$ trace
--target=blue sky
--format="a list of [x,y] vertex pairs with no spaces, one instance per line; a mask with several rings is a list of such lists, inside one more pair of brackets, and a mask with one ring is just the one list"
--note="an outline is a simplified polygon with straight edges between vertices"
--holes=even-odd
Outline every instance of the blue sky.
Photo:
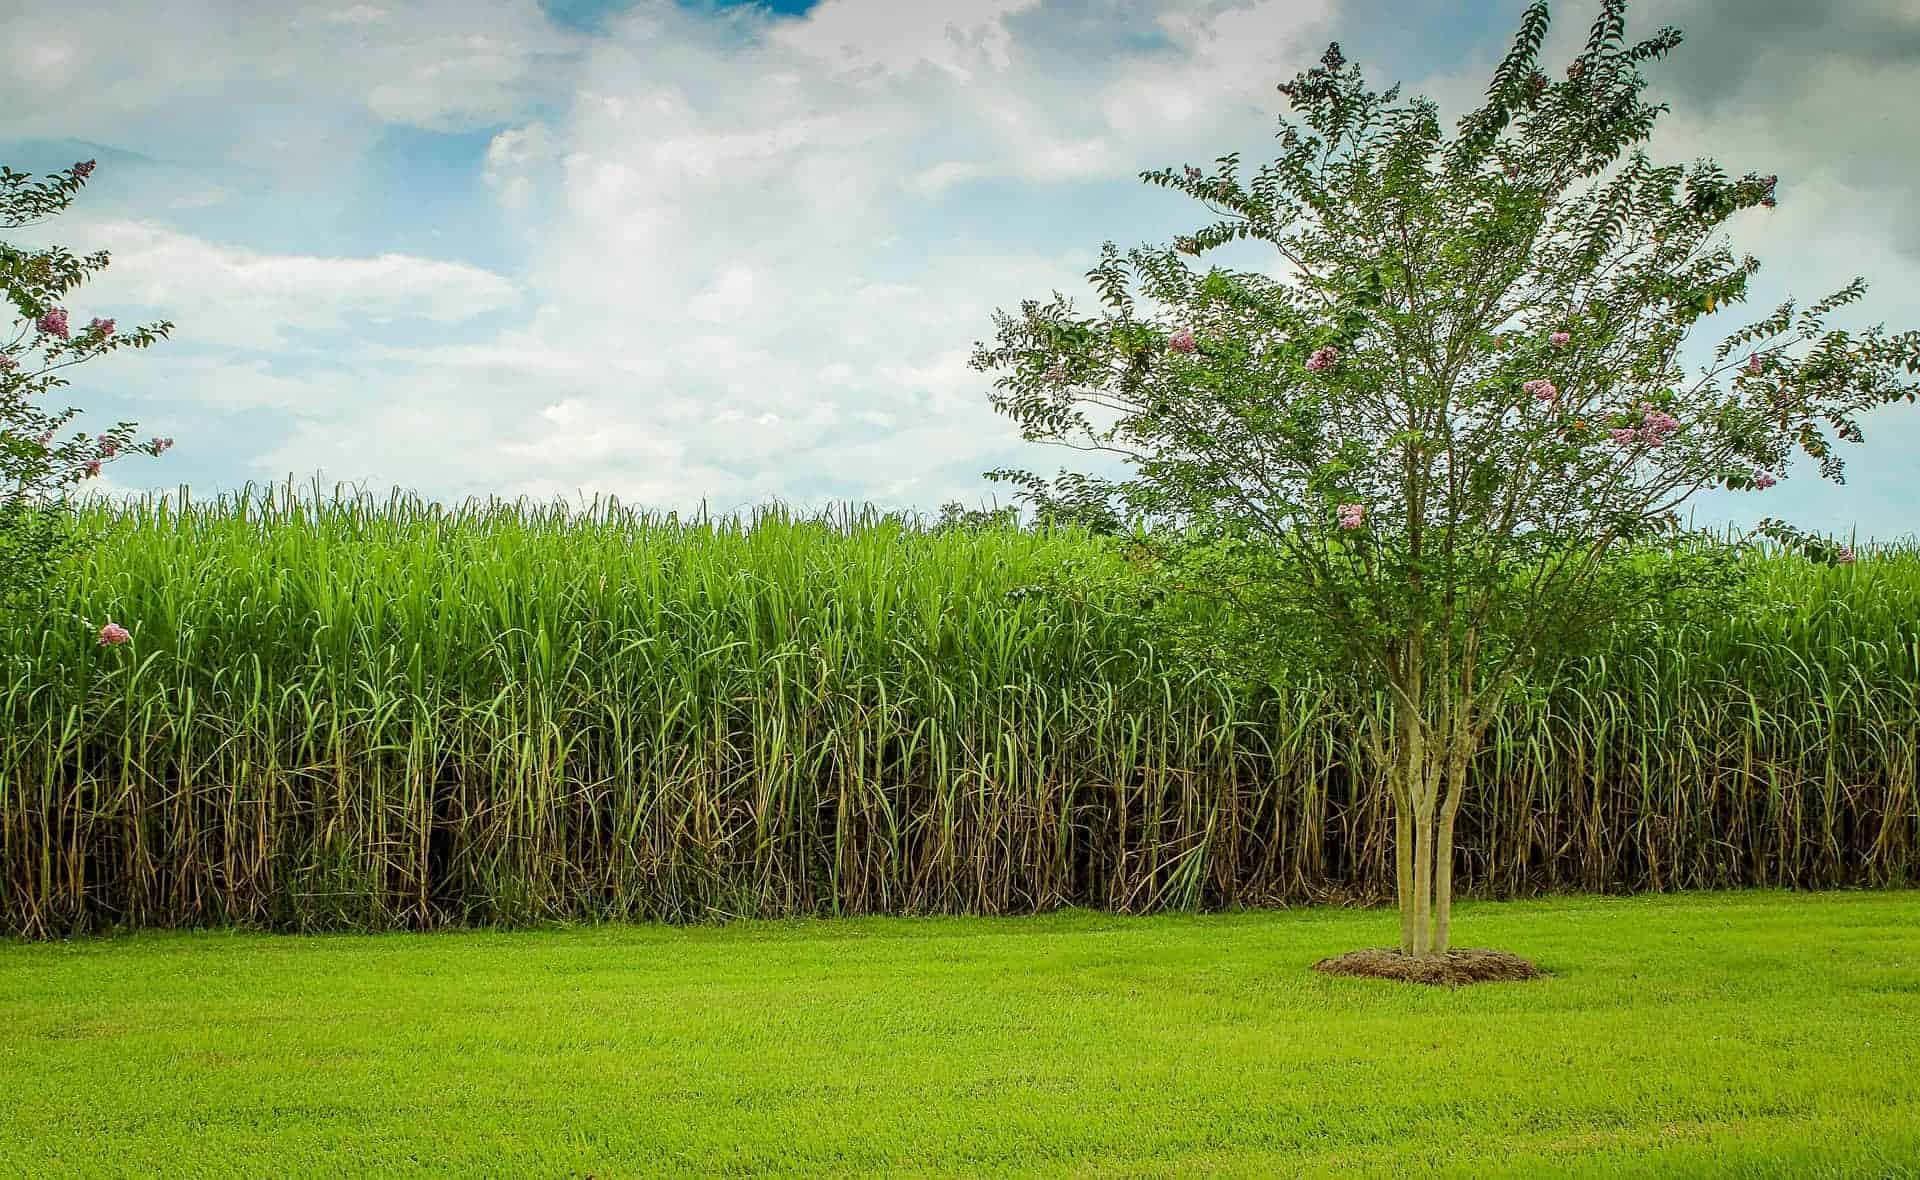
[[[1083,277],[1103,242],[1159,244],[1210,219],[1186,197],[1139,183],[1137,172],[1239,151],[1247,169],[1272,157],[1283,82],[1337,40],[1376,85],[1434,97],[1449,123],[1476,102],[1524,7],[1522,0],[969,0],[941,5],[852,0],[741,5],[700,0],[322,0],[299,2],[102,0],[87,21],[23,25],[0,66],[0,163],[37,173],[95,157],[100,166],[70,213],[9,240],[111,251],[114,265],[73,297],[75,316],[177,322],[173,340],[73,369],[70,396],[96,425],[129,418],[179,443],[160,461],[137,457],[111,467],[110,489],[218,491],[288,475],[438,496],[617,496],[661,508],[860,500],[921,510],[1006,496],[979,473],[1005,464],[1052,470],[1072,456],[1027,446],[986,404],[993,377],[967,368],[974,341],[992,338],[991,312],[1062,291],[1090,314],[1098,305]],[[1728,242],[1763,261],[1748,303],[1702,321],[1682,359],[1697,370],[1721,337],[1793,295],[1803,307],[1864,274],[1868,298],[1829,321],[1840,327],[1920,327],[1920,226],[1905,209],[1920,185],[1920,18],[1904,0],[1811,6],[1776,0],[1642,0],[1629,10],[1630,37],[1677,24],[1687,42],[1648,71],[1654,97],[1671,103],[1650,149],[1660,163],[1712,156],[1730,173],[1778,173],[1780,208],[1736,219]],[[1823,530],[1891,539],[1920,529],[1920,408],[1876,412],[1839,489],[1802,466],[1769,492],[1703,497],[1698,519],[1746,524],[1770,514]],[[1559,2],[1543,56],[1555,72],[1584,38],[1594,5]],[[1242,243],[1206,256],[1216,265],[1283,274],[1272,248]]]

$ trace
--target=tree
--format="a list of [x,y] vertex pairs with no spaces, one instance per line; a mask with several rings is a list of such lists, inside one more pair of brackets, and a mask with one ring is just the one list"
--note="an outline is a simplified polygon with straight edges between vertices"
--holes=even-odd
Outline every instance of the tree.
[[[1692,385],[1675,357],[1696,318],[1742,299],[1758,263],[1708,239],[1727,218],[1776,201],[1775,176],[1729,178],[1712,162],[1655,167],[1640,148],[1665,106],[1642,103],[1639,63],[1662,57],[1682,41],[1674,28],[1627,46],[1624,0],[1604,0],[1584,48],[1557,83],[1536,67],[1549,5],[1530,5],[1481,105],[1443,142],[1435,103],[1367,91],[1335,43],[1316,66],[1279,87],[1306,126],[1281,118],[1282,155],[1240,184],[1237,154],[1220,157],[1211,176],[1192,166],[1141,173],[1141,180],[1199,197],[1219,219],[1167,248],[1134,248],[1123,261],[1110,241],[1088,277],[1108,311],[1082,319],[1061,296],[995,316],[999,347],[976,346],[974,368],[1006,371],[991,399],[1030,440],[1124,459],[1126,477],[994,471],[1042,514],[1131,532],[1130,543],[1284,639],[1293,614],[1316,623],[1291,651],[1353,677],[1360,726],[1394,810],[1402,953],[1432,955],[1449,949],[1454,827],[1474,753],[1518,676],[1565,658],[1568,641],[1635,602],[1659,601],[1673,585],[1625,556],[1651,543],[1684,542],[1705,576],[1722,567],[1676,511],[1706,487],[1763,490],[1781,479],[1794,449],[1814,459],[1823,478],[1844,480],[1830,436],[1858,442],[1863,410],[1916,394],[1898,375],[1920,373],[1920,333],[1821,331],[1825,315],[1865,292],[1861,279],[1795,316],[1793,301],[1727,337]],[[1182,259],[1239,238],[1272,242],[1291,268],[1290,282],[1214,268],[1199,276]],[[1763,530],[1823,561],[1853,560],[1838,544],[1765,520]],[[1137,312],[1130,279],[1166,312]]]
[[[30,253],[0,242],[0,287],[18,315],[11,336],[0,336],[0,613],[22,606],[42,586],[62,555],[80,541],[68,509],[68,489],[100,473],[104,464],[132,452],[159,455],[173,444],[164,437],[133,443],[134,423],[124,421],[91,439],[77,432],[63,443],[56,433],[80,412],[73,406],[54,414],[34,400],[67,383],[57,372],[119,348],[144,348],[167,335],[173,325],[168,320],[121,333],[112,319],[95,318],[83,329],[73,330],[63,297],[109,263],[106,251],[78,258],[58,246]],[[38,223],[67,208],[95,166],[88,160],[33,184],[31,175],[0,167],[0,229],[16,229]]]

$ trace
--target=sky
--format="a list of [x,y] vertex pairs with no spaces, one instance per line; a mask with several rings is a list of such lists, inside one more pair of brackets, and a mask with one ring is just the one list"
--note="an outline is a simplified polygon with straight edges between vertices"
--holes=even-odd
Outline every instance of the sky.
[[[70,211],[7,241],[111,252],[111,267],[68,298],[75,320],[175,321],[171,340],[80,365],[61,394],[95,430],[126,418],[177,443],[165,457],[118,461],[100,486],[117,493],[191,488],[196,499],[262,480],[412,491],[448,502],[491,495],[731,512],[778,500],[802,509],[849,501],[923,511],[1007,502],[1011,491],[980,474],[1005,465],[1052,472],[1080,456],[1027,443],[988,403],[995,376],[967,366],[976,341],[993,341],[992,313],[1060,292],[1087,316],[1101,308],[1085,277],[1102,245],[1162,244],[1213,220],[1191,197],[1141,183],[1138,173],[1240,153],[1245,173],[1274,157],[1285,99],[1275,91],[1337,40],[1378,91],[1395,82],[1437,101],[1446,126],[1478,104],[1525,0],[800,0],[740,5],[714,0],[95,0],[85,21],[19,21],[0,63],[0,164],[39,174],[93,158],[98,168]],[[1863,275],[1867,297],[1829,318],[1829,327],[1920,328],[1920,120],[1920,7],[1909,0],[1638,0],[1627,13],[1631,41],[1674,24],[1686,41],[1646,67],[1650,100],[1670,103],[1648,148],[1656,164],[1711,157],[1730,174],[1778,174],[1778,208],[1743,212],[1726,228],[1729,247],[1762,260],[1747,302],[1701,319],[1680,359],[1696,374],[1720,338],[1793,297],[1803,308]],[[1696,499],[1697,523],[1748,525],[1769,514],[1829,533],[1890,540],[1920,532],[1920,405],[1874,411],[1838,488],[1801,462],[1773,489]],[[1583,42],[1597,6],[1560,0],[1542,57],[1556,78]],[[1236,242],[1200,262],[1283,276],[1272,245]]]

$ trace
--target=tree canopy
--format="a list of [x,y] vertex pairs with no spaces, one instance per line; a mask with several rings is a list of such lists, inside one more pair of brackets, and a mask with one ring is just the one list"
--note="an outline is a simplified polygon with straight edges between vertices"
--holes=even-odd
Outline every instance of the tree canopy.
[[[1082,317],[1062,295],[995,316],[998,346],[977,345],[974,367],[1002,371],[992,402],[1029,440],[1120,458],[1129,473],[994,471],[1044,516],[1120,533],[1196,591],[1224,597],[1259,618],[1310,615],[1312,657],[1349,670],[1381,703],[1365,717],[1401,823],[1403,950],[1446,949],[1452,825],[1472,752],[1514,676],[1565,651],[1564,641],[1631,602],[1661,601],[1676,587],[1617,556],[1657,538],[1701,558],[1666,568],[1712,578],[1725,571],[1679,515],[1682,504],[1708,487],[1766,491],[1801,453],[1830,481],[1845,478],[1835,441],[1859,441],[1862,412],[1916,395],[1920,332],[1824,330],[1825,316],[1865,294],[1862,278],[1798,313],[1793,300],[1727,336],[1691,382],[1676,356],[1698,318],[1744,300],[1758,260],[1734,255],[1715,231],[1733,216],[1776,205],[1777,176],[1730,177],[1711,161],[1656,166],[1641,147],[1667,105],[1644,102],[1641,67],[1682,43],[1672,27],[1629,45],[1623,0],[1604,0],[1584,48],[1555,82],[1536,63],[1550,17],[1546,2],[1530,5],[1478,108],[1446,140],[1433,101],[1370,91],[1337,45],[1280,90],[1305,125],[1281,118],[1279,158],[1242,180],[1237,153],[1219,157],[1211,174],[1191,165],[1143,172],[1142,181],[1195,196],[1217,219],[1165,247],[1104,248],[1089,277],[1106,312]],[[1186,261],[1235,239],[1271,242],[1287,264],[1286,281]],[[1761,529],[1824,561],[1853,560],[1844,546],[1767,519]]]

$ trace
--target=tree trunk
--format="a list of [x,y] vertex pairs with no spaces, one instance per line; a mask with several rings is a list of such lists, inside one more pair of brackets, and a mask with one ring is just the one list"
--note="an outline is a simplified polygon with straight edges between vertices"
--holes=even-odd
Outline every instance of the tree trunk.
[[1443,809],[1438,826],[1433,886],[1435,899],[1431,952],[1437,954],[1445,952],[1450,944],[1453,865],[1455,801],[1452,797]]
[[1482,735],[1482,725],[1474,723],[1471,714],[1464,706],[1457,718],[1454,732],[1450,735],[1447,756],[1445,796],[1439,819],[1434,882],[1435,910],[1432,953],[1442,953],[1449,948],[1452,897],[1454,834],[1455,819],[1464,794],[1470,763]]
[[1415,903],[1412,916],[1413,933],[1412,947],[1402,947],[1405,953],[1419,955],[1430,954],[1434,912],[1434,829],[1432,809],[1430,803],[1417,809],[1414,817],[1415,833],[1414,853]]
[[1413,848],[1414,823],[1407,804],[1403,799],[1395,799],[1396,844],[1395,849],[1398,906],[1401,922],[1401,950],[1407,954],[1413,954],[1415,942],[1414,901],[1416,882]]
[[1395,795],[1396,880],[1401,920],[1400,950],[1407,955],[1439,954],[1449,948],[1455,821],[1464,785],[1466,744],[1450,740],[1437,748],[1417,733],[1407,735],[1407,745],[1397,754],[1395,772],[1400,779]]

